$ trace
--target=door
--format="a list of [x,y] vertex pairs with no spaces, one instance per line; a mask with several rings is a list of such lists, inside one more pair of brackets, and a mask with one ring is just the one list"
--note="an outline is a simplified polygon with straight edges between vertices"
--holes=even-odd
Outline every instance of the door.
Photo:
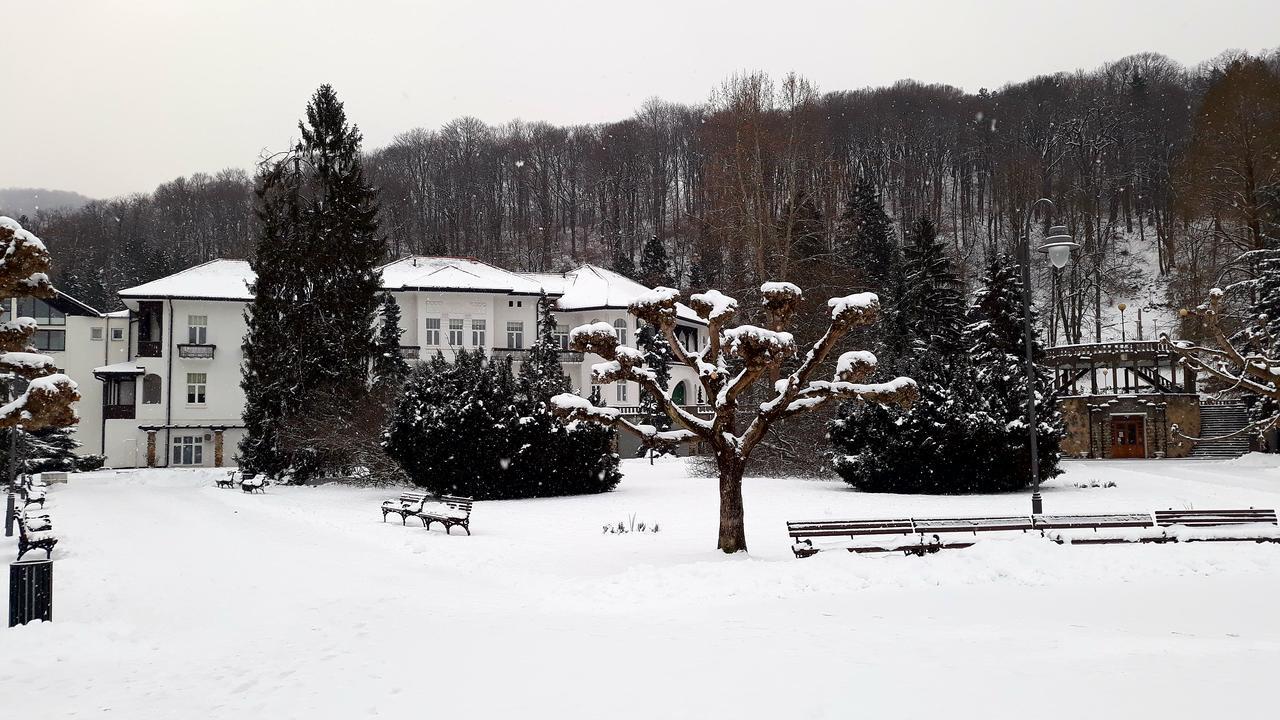
[[1145,431],[1145,418],[1141,416],[1113,416],[1111,419],[1112,439],[1111,457],[1116,458],[1146,458]]

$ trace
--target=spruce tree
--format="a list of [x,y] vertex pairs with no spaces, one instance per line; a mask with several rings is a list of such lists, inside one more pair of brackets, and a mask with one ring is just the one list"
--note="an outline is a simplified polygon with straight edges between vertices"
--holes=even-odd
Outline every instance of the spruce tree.
[[350,407],[367,388],[375,319],[381,282],[377,268],[385,253],[385,240],[378,235],[376,192],[365,180],[361,162],[359,129],[348,125],[343,107],[330,86],[324,85],[313,95],[299,128],[302,138],[290,154],[262,168],[258,191],[259,238],[252,266],[257,276],[253,288],[255,297],[246,310],[248,329],[244,343],[245,435],[240,447],[240,460],[247,468],[278,478],[287,474],[300,481],[317,470],[318,448],[295,442],[288,448],[281,441],[281,431],[295,414],[306,414],[311,407]]
[[656,234],[651,236],[642,249],[639,281],[649,287],[670,286],[674,284],[671,271],[670,261],[664,245],[660,238]]
[[892,222],[881,204],[874,183],[860,177],[853,187],[847,206],[837,226],[837,249],[845,263],[854,273],[853,281],[864,289],[879,293],[894,290],[901,267],[901,254],[895,241]]
[[[990,414],[1002,430],[990,445],[984,447],[975,443],[972,450],[989,461],[992,489],[1013,490],[1027,488],[1031,484],[1029,435],[1026,418],[1028,392],[1025,353],[1025,327],[1022,306],[1022,284],[1019,267],[1008,255],[992,258],[971,306],[963,340],[974,369],[975,386],[988,405]],[[1036,405],[1040,476],[1048,479],[1059,474],[1060,442],[1064,434],[1061,416],[1056,406],[1051,378],[1042,365],[1044,351],[1038,335],[1033,310],[1032,325],[1033,360],[1035,364],[1034,387],[1038,399]]]
[[[645,364],[653,373],[656,385],[664,391],[669,390],[670,374],[669,364],[674,362],[674,354],[668,342],[653,324],[644,323],[637,334],[636,346],[644,355]],[[643,423],[654,427],[659,431],[671,430],[671,420],[662,408],[659,400],[648,390],[642,387],[640,391],[640,411]],[[637,456],[648,454],[651,460],[654,455],[670,454],[672,450],[668,447],[650,448],[643,445],[639,449]]]
[[910,227],[905,253],[904,275],[906,284],[902,305],[906,324],[917,350],[952,356],[961,348],[965,309],[961,283],[947,254],[944,244],[938,240],[935,227],[927,217],[921,217]]
[[372,371],[372,384],[375,389],[391,389],[399,387],[408,375],[410,367],[400,352],[400,339],[404,332],[400,325],[401,312],[398,304],[391,293],[383,293],[381,302],[379,330],[375,342]]

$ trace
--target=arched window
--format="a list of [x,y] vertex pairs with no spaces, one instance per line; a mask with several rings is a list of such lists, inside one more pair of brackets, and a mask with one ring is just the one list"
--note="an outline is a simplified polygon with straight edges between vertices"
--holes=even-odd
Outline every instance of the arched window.
[[142,388],[142,404],[160,404],[162,395],[162,384],[160,376],[156,374],[147,374],[143,377]]
[[621,318],[614,321],[613,325],[620,345],[627,345],[627,324],[626,320]]

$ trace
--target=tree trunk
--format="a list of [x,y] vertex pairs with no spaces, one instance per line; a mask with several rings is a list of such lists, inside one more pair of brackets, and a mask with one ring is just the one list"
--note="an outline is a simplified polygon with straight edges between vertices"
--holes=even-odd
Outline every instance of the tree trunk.
[[723,450],[717,453],[717,464],[719,472],[720,494],[720,519],[718,549],[726,553],[745,552],[747,548],[745,537],[744,512],[742,489],[742,480],[745,463],[728,450]]

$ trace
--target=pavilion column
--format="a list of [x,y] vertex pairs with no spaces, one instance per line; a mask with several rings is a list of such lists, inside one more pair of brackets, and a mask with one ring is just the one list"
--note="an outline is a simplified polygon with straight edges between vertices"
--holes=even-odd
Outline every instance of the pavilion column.
[[156,440],[157,431],[148,429],[147,434],[146,467],[156,467],[157,463],[157,438]]
[[224,461],[224,430],[220,429],[214,429],[214,467],[223,467]]

